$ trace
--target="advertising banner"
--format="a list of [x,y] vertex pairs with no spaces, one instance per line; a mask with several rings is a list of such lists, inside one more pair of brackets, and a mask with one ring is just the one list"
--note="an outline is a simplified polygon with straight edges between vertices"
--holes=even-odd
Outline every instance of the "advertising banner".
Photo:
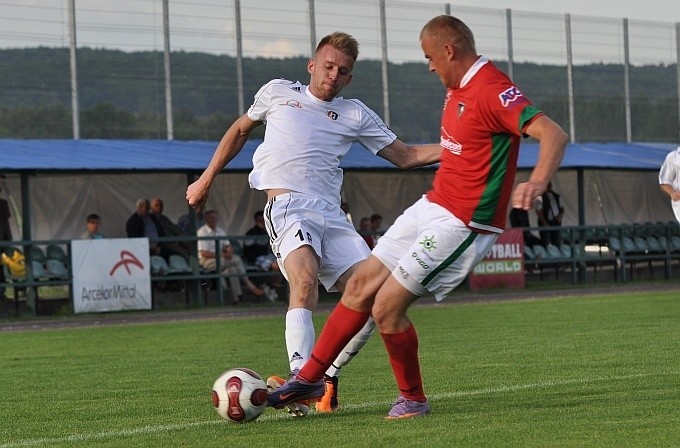
[[507,229],[501,234],[488,255],[480,262],[469,276],[470,290],[478,290],[495,287],[520,288],[525,287],[524,264],[523,254],[524,246],[522,229]]
[[71,243],[72,257],[74,313],[102,312],[145,309],[152,309],[149,261],[149,243],[147,238],[75,240]]

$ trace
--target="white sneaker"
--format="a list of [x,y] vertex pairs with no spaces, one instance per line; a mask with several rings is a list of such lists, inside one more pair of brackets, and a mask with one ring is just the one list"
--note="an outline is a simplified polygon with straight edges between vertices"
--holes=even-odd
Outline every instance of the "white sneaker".
[[266,297],[267,297],[270,302],[274,302],[278,299],[278,295],[277,292],[273,288],[266,284],[262,285],[262,288]]

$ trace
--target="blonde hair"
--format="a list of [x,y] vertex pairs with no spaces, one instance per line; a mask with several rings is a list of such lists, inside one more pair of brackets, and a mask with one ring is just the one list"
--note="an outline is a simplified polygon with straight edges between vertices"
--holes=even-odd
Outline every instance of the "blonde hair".
[[442,43],[451,43],[457,48],[477,53],[476,52],[475,43],[473,34],[470,28],[461,20],[453,16],[447,15],[441,15],[435,17],[428,22],[421,31],[420,36],[421,41],[426,35],[429,37]]
[[316,48],[315,53],[317,52],[326,45],[330,45],[340,51],[351,57],[355,62],[358,57],[359,51],[359,45],[356,39],[347,33],[337,31],[322,38]]

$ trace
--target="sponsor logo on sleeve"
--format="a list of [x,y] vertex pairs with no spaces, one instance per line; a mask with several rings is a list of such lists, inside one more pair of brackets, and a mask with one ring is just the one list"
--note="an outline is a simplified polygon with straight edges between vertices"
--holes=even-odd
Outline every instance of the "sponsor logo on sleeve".
[[498,95],[502,106],[507,108],[509,105],[523,98],[523,94],[515,85],[502,92]]

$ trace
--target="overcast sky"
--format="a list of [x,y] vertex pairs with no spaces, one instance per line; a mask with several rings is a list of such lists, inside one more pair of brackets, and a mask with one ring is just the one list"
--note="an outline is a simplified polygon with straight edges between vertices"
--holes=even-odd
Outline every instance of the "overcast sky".
[[[680,22],[680,0],[674,0],[457,0],[450,3],[454,6],[459,5],[487,8],[498,8],[502,9],[509,8],[523,11],[553,13],[603,17],[624,18],[649,21]],[[418,2],[422,0],[411,0]]]

